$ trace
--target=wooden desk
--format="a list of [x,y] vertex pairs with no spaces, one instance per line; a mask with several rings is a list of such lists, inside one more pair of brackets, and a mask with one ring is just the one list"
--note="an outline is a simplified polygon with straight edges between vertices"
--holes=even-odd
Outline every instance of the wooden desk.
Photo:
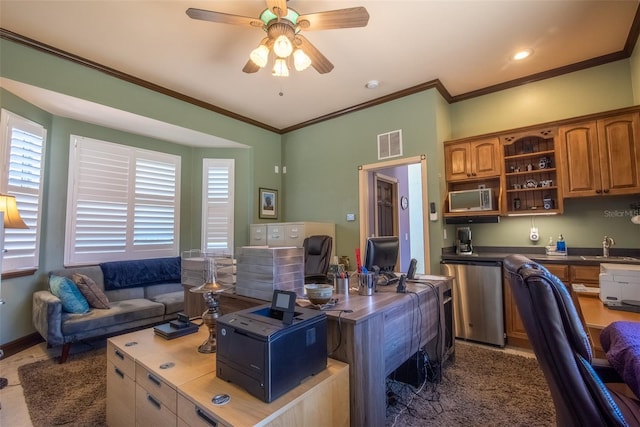
[[[427,347],[431,359],[445,361],[453,352],[452,325],[445,312],[451,307],[451,278],[439,276],[433,281],[434,289],[427,285],[407,283],[407,294],[396,294],[396,286],[378,287],[378,291],[372,296],[361,296],[352,290],[347,297],[337,294],[333,296],[340,299],[334,310],[353,310],[353,312],[327,311],[328,323],[328,350],[330,357],[349,364],[350,402],[351,426],[384,426],[386,417],[386,377],[422,347]],[[219,300],[224,314],[235,311],[237,306],[227,304],[233,301],[234,295],[227,295]],[[238,300],[243,304],[252,303],[250,298],[238,296]],[[252,300],[257,306],[267,301]]]
[[615,321],[636,321],[640,322],[640,313],[628,312],[617,310],[612,310],[606,307],[598,297],[580,295],[578,299],[586,324],[593,340],[595,357],[602,358],[606,358],[605,353],[600,343],[600,333],[604,328]]
[[[107,347],[107,425],[116,427],[125,425],[184,426],[212,425],[203,419],[213,420],[221,426],[288,425],[322,426],[326,425],[349,426],[348,391],[348,364],[328,358],[326,369],[316,375],[304,380],[302,384],[268,404],[254,397],[238,386],[219,379],[215,376],[216,364],[215,354],[202,354],[196,349],[209,335],[204,326],[197,333],[170,340],[156,336],[151,328],[110,338]],[[223,406],[216,406],[211,403],[212,396],[219,393],[227,393],[232,399]]]

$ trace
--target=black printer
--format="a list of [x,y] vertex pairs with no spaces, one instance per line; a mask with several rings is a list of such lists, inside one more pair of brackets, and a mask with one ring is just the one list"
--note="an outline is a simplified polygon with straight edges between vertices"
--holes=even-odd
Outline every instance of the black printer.
[[298,385],[304,378],[322,371],[327,367],[327,328],[326,313],[317,310],[295,307],[295,292],[275,291],[272,304],[250,308],[225,315],[217,319],[217,335],[216,374],[218,378],[237,384],[254,396],[268,403],[276,399]]

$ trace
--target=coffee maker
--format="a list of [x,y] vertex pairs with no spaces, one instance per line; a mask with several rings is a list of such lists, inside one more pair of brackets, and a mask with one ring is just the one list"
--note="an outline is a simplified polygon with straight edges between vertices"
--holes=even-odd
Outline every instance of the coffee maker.
[[473,253],[472,239],[471,235],[471,231],[469,227],[458,227],[456,231],[456,253],[459,255],[469,255]]

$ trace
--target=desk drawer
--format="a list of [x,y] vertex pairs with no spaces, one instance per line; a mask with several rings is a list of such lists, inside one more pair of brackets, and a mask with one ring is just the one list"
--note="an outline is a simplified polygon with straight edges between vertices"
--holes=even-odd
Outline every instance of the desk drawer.
[[107,361],[110,362],[123,373],[132,379],[135,379],[135,362],[133,358],[125,352],[120,349],[109,340],[107,343]]
[[178,411],[177,409],[178,418],[182,420],[191,427],[210,427],[214,426],[221,427],[225,427],[225,424],[221,423],[213,414],[197,405],[181,394],[178,394]]
[[177,393],[175,389],[165,382],[157,375],[152,373],[142,366],[138,364],[136,367],[136,383],[143,388],[163,405],[168,408],[171,412],[176,413],[176,405]]
[[135,418],[135,383],[133,379],[125,374],[110,361],[107,361],[107,371],[107,396],[106,413],[107,425],[112,426],[118,426],[133,425]]
[[158,398],[151,393],[149,393],[139,385],[136,385],[136,426],[145,427],[151,426],[156,427],[177,427],[177,417],[175,413],[169,410],[166,406],[162,404]]

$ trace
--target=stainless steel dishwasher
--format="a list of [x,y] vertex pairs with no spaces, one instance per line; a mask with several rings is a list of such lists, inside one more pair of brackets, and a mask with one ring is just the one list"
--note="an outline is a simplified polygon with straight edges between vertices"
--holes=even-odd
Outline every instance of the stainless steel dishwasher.
[[455,335],[458,338],[505,347],[502,275],[502,263],[498,261],[458,260],[442,260],[441,265],[441,274],[453,277],[453,312]]

